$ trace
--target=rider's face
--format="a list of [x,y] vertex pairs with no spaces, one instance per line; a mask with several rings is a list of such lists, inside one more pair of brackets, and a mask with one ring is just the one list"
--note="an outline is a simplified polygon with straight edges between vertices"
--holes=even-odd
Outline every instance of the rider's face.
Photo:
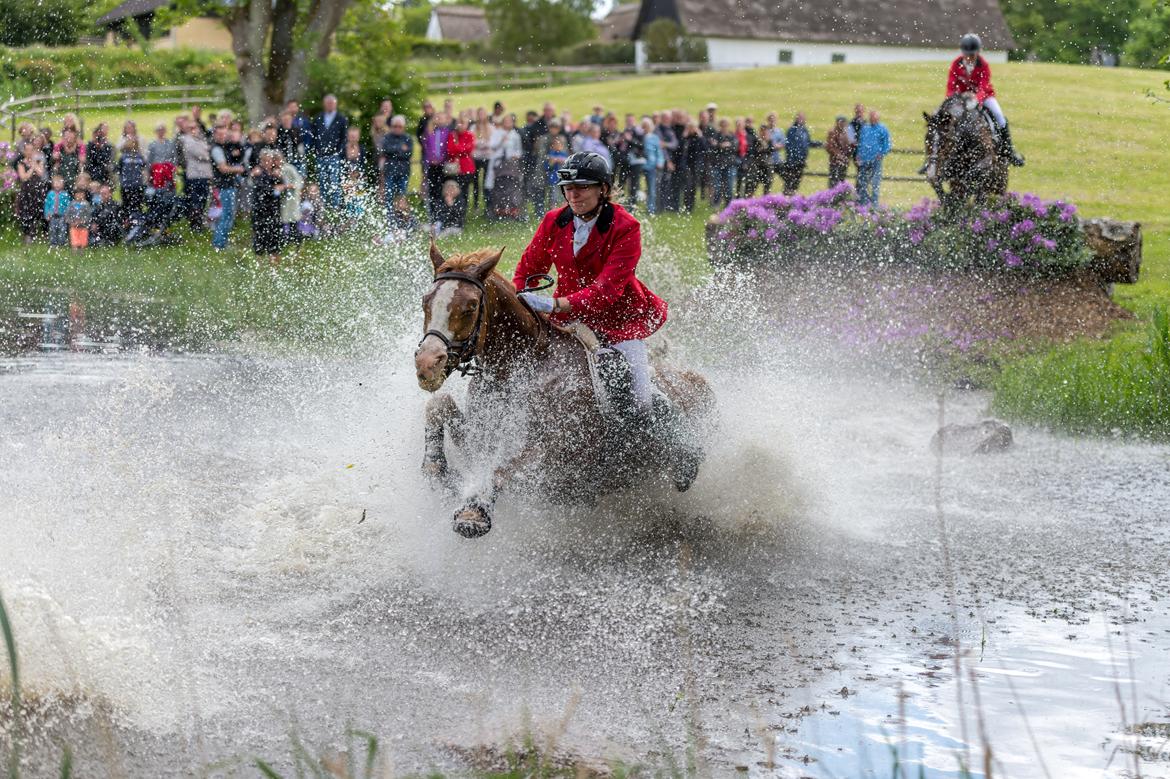
[[597,184],[586,185],[582,184],[570,184],[563,187],[565,197],[572,211],[578,215],[585,215],[595,210],[599,205],[601,198],[601,185]]

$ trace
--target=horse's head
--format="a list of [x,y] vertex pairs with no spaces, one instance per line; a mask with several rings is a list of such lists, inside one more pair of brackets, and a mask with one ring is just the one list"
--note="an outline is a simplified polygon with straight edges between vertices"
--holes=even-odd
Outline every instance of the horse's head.
[[420,387],[430,393],[438,390],[448,376],[462,364],[466,364],[480,351],[487,334],[488,304],[487,284],[504,251],[483,250],[444,258],[432,241],[430,254],[436,281],[422,299],[424,315],[424,335],[415,353],[416,373]]

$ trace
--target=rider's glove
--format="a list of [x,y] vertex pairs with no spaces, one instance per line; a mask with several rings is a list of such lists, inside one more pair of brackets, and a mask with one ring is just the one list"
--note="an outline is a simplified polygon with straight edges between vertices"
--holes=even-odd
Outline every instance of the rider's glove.
[[544,313],[552,313],[554,309],[554,299],[534,292],[522,292],[518,295],[528,304],[530,308],[537,312]]

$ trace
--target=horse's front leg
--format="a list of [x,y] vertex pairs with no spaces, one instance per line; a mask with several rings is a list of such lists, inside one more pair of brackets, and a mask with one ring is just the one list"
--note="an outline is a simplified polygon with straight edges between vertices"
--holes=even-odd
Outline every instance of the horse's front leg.
[[461,444],[463,437],[463,415],[450,394],[443,393],[432,397],[427,402],[425,412],[423,473],[435,482],[449,488],[453,485],[455,478],[449,466],[445,451],[445,432],[450,431],[454,443]]
[[515,456],[493,470],[490,485],[469,499],[466,504],[455,512],[453,519],[453,531],[467,538],[478,538],[490,531],[492,524],[492,514],[496,500],[508,483],[515,480],[525,468],[535,463],[539,453],[538,444],[529,443]]

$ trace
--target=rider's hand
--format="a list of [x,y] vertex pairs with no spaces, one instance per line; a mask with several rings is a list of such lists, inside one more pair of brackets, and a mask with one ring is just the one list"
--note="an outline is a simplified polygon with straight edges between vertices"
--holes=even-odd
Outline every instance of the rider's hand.
[[522,292],[518,294],[529,306],[532,310],[542,313],[552,313],[554,309],[554,299],[534,292]]

